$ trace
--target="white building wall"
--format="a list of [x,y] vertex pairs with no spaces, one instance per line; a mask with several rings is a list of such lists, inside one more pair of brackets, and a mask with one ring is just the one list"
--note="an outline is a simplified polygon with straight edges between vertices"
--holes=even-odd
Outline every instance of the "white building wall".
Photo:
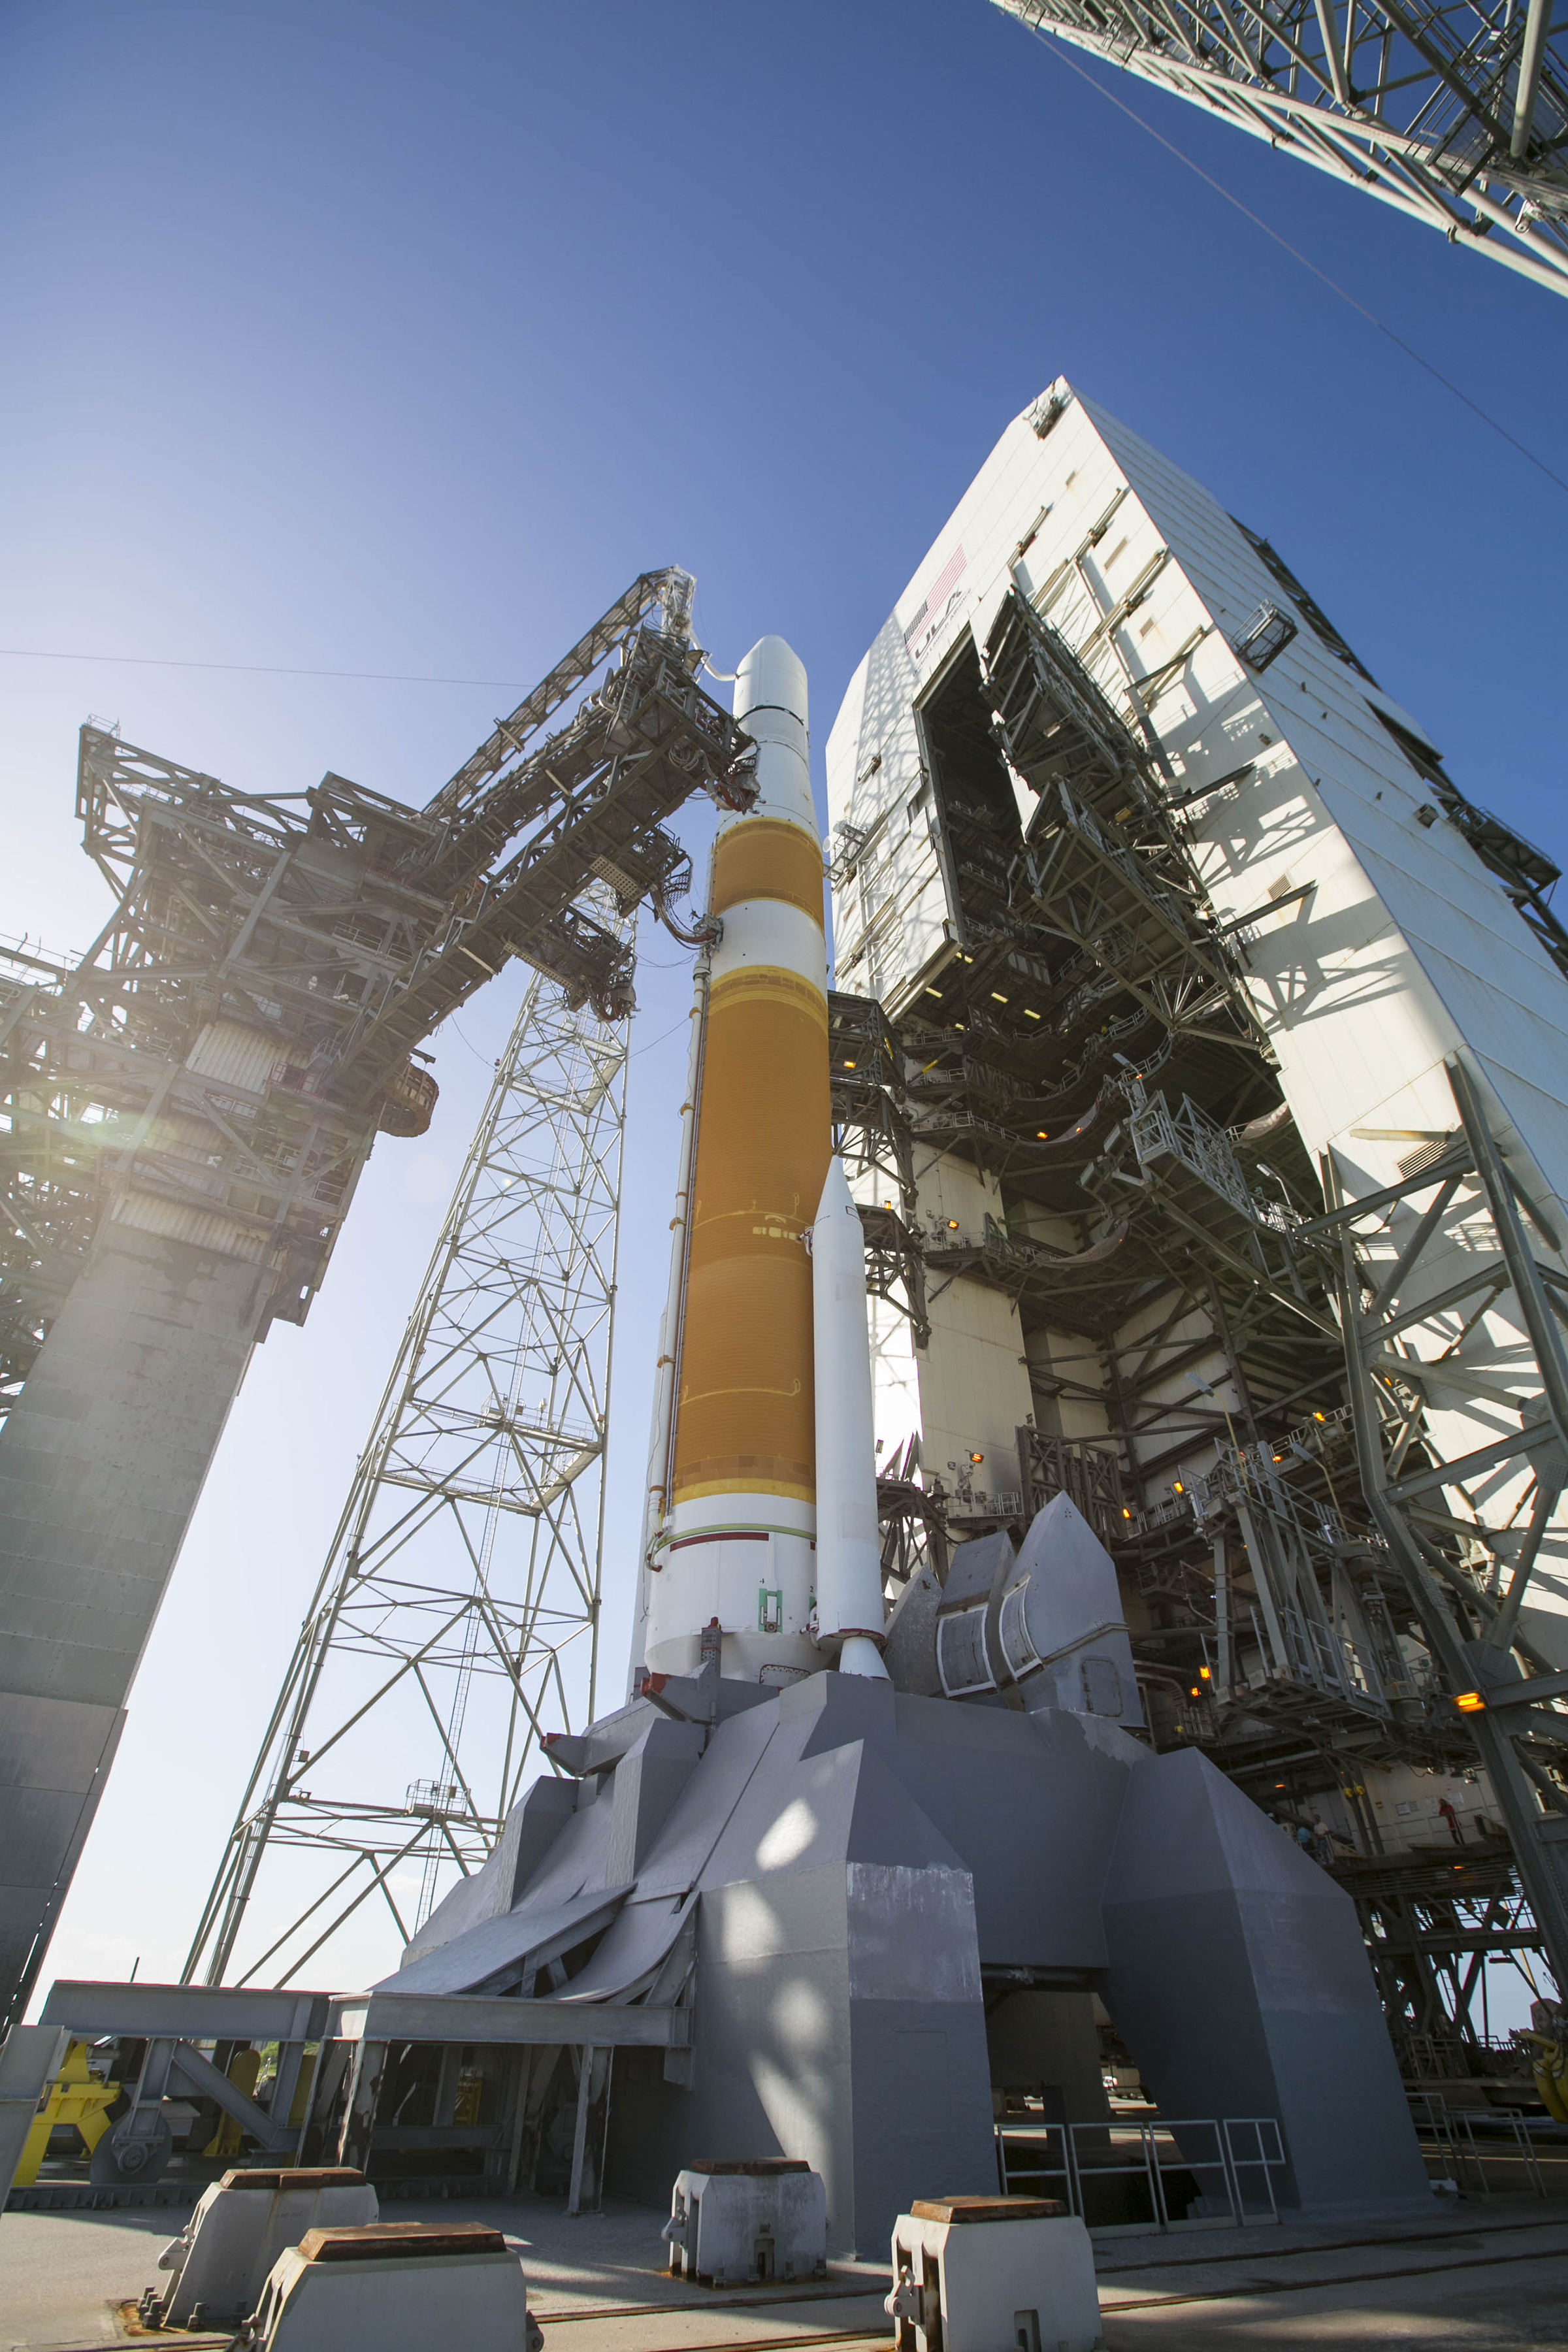
[[[1193,829],[1216,912],[1226,920],[1252,910],[1274,886],[1315,880],[1319,891],[1272,924],[1273,950],[1254,960],[1277,1031],[1288,1097],[1310,1150],[1386,1110],[1392,1067],[1404,1092],[1463,1040],[1550,1192],[1568,1192],[1568,984],[1453,826],[1415,823],[1427,790],[1373,715],[1366,683],[1305,628],[1260,678],[1253,677],[1227,644],[1259,604],[1281,594],[1261,561],[1212,495],[1091,403],[1073,397],[1043,441],[1024,415],[1011,424],[944,528],[852,682],[827,742],[829,817],[871,835],[873,870],[836,913],[844,986],[870,989],[859,963],[878,961],[890,1008],[906,997],[952,922],[921,772],[913,705],[963,628],[982,641],[1011,582],[1010,558],[1033,530],[1018,574],[1118,703],[1126,705],[1120,665],[1090,637],[1098,618],[1069,580],[1054,599],[1049,588],[1091,530],[1106,527],[1085,568],[1105,593],[1124,598],[1158,565],[1148,596],[1115,630],[1123,649],[1145,671],[1193,642],[1193,655],[1152,712],[1181,786],[1256,759],[1255,777],[1206,807]],[[1398,1034],[1383,1041],[1363,1015],[1373,1003],[1397,1020]],[[936,612],[928,611],[931,584],[947,584]],[[1445,1125],[1454,1115],[1438,1071]]]
[[[989,1495],[1018,1492],[1017,1431],[1032,1411],[1032,1399],[1017,1309],[1012,1300],[988,1285],[933,1269],[927,1280],[931,1340],[924,1353],[915,1350],[909,1318],[882,1301],[873,1299],[871,1321],[876,1427],[879,1462],[890,1461],[913,1433],[920,1436],[926,1479],[940,1475],[950,1493],[958,1479]],[[958,1237],[979,1239],[987,1213],[1000,1222],[1003,1203],[995,1183],[953,1155],[946,1155],[924,1171],[918,1183],[921,1226],[925,1234],[946,1234],[951,1220]]]
[[[1437,1063],[1463,1042],[1547,1190],[1562,1201],[1568,1191],[1568,983],[1452,824],[1419,825],[1415,813],[1431,795],[1373,715],[1368,685],[1305,628],[1257,680],[1224,643],[1264,600],[1282,601],[1277,583],[1215,498],[1126,428],[1087,402],[1083,412],[1136,488],[1149,532],[1171,547],[1186,589],[1172,591],[1177,643],[1188,618],[1215,627],[1192,666],[1197,694],[1180,684],[1153,712],[1184,785],[1268,751],[1260,774],[1205,811],[1192,830],[1215,910],[1225,919],[1249,911],[1279,882],[1317,881],[1317,893],[1276,920],[1251,961],[1270,1010],[1287,1097],[1310,1149],[1351,1145],[1355,1123],[1453,1127],[1453,1104]],[[1388,1109],[1395,1094],[1427,1104],[1430,1117],[1394,1118]],[[1384,695],[1377,698],[1418,735],[1426,731]]]
[[[1121,709],[1129,708],[1122,655],[1137,677],[1177,663],[1149,710],[1178,790],[1254,762],[1252,775],[1196,810],[1190,837],[1215,912],[1223,922],[1257,914],[1246,935],[1253,992],[1263,1011],[1287,1100],[1310,1152],[1336,1151],[1355,1190],[1393,1181],[1422,1133],[1448,1132],[1458,1123],[1442,1060],[1463,1044],[1504,1148],[1529,1188],[1568,1233],[1568,983],[1452,824],[1415,821],[1429,791],[1373,713],[1379,704],[1419,737],[1422,726],[1336,656],[1307,625],[1259,677],[1231,649],[1259,604],[1289,601],[1215,498],[1134,434],[1058,380],[1047,399],[1009,425],[921,562],[853,679],[826,744],[829,820],[868,836],[855,888],[836,900],[841,986],[878,995],[894,1013],[910,1008],[958,938],[930,794],[922,773],[915,705],[965,631],[982,644],[1015,574]],[[986,1345],[999,1363],[1004,1343],[968,1306],[950,1315],[919,1369],[922,1411],[946,1433]],[[1508,1373],[1519,1336],[1493,1316],[1466,1344],[1468,1360]],[[1568,1570],[1561,1545],[1549,1545],[1539,1597],[1568,1608]],[[1473,1420],[1460,1413],[1436,1433],[1456,1454],[1481,1440]],[[1306,884],[1311,893],[1272,913],[1270,903]],[[1042,437],[1033,422],[1048,405],[1059,412]],[[945,1460],[946,1435],[926,1445],[927,1461]]]

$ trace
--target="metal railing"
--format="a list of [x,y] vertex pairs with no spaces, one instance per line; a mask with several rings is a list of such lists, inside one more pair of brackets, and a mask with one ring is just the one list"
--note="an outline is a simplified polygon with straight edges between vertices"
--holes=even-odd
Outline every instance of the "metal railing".
[[1537,2123],[1532,2133],[1531,2118],[1516,2112],[1450,2108],[1441,2093],[1408,2093],[1409,2105],[1424,2156],[1435,2156],[1457,2190],[1468,2194],[1472,2178],[1476,2190],[1485,2198],[1499,2192],[1488,2177],[1487,2166],[1520,2168],[1534,2194],[1543,2199],[1548,2195],[1541,2160],[1568,2165],[1568,2131],[1558,2126]]
[[1273,2175],[1288,2162],[1278,2120],[1268,2118],[1145,2119],[1066,2124],[999,2122],[995,2127],[999,2181],[1003,2194],[1031,2193],[1057,2196],[1096,2233],[1227,2227],[1279,2221]]
[[1132,1105],[1128,1117],[1128,1127],[1141,1169],[1161,1158],[1172,1158],[1249,1221],[1258,1222],[1258,1210],[1227,1132],[1184,1096],[1173,1109],[1162,1091],[1147,1095],[1135,1079],[1131,1087]]

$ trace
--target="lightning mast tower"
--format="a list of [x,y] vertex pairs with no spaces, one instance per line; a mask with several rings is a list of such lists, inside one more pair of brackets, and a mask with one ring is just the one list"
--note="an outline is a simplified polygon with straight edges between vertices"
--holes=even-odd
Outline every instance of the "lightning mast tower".
[[[185,1978],[288,1980],[371,1901],[388,1911],[401,1943],[417,1930],[453,1873],[470,1874],[489,1857],[524,1781],[538,1767],[540,1733],[592,1719],[595,1692],[602,1534],[626,1091],[627,1024],[570,1009],[537,975],[531,979],[472,1143],[191,1948]],[[265,1930],[235,1969],[259,1880]],[[606,890],[597,919],[629,938],[636,912],[617,909]],[[401,1866],[418,1883],[412,1903],[394,1880]],[[410,1763],[427,1758],[427,1778],[409,1780]]]

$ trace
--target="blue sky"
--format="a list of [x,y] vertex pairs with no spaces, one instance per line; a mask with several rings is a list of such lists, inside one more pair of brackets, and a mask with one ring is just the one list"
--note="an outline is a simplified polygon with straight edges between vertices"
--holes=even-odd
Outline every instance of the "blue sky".
[[[1563,493],[985,0],[800,0],[787,9],[673,0],[663,5],[170,5],[0,6],[0,646],[44,650],[531,682],[641,568],[677,560],[699,575],[699,629],[722,668],[764,630],[788,635],[810,667],[818,748],[858,656],[1007,418],[1061,371],[1185,466],[1278,546],[1390,691],[1430,727],[1463,787],[1562,856]],[[518,992],[505,982],[437,1042],[443,1103],[428,1139],[380,1145],[310,1323],[269,1339],[248,1375],[143,1672],[122,1757],[53,1953],[53,1973],[174,1972]],[[423,802],[489,730],[503,690],[1,658],[0,814],[6,853],[0,929],[79,947],[105,906],[71,820],[75,730],[89,711],[118,719],[129,738],[256,789],[300,790],[326,770]],[[1121,96],[1563,472],[1568,304],[1121,77]],[[686,968],[667,943],[643,972],[631,1118],[640,1170],[627,1211],[605,1657],[619,1676],[681,1074]]]

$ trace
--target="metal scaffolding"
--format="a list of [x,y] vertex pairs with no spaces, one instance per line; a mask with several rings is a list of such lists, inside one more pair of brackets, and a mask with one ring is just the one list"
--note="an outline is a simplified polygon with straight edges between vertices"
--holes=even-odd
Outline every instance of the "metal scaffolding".
[[679,938],[670,905],[689,883],[689,860],[666,825],[696,791],[733,810],[755,800],[755,745],[697,681],[702,653],[690,640],[691,575],[671,566],[637,580],[420,810],[331,773],[307,793],[249,793],[89,725],[82,730],[77,797],[86,848],[116,896],[100,937],[79,961],[0,945],[0,1799],[47,1826],[0,1843],[0,2024],[22,2014],[109,1774],[137,1664],[250,1351],[274,1321],[306,1319],[376,1133],[423,1133],[437,1095],[424,1041],[514,958],[527,963],[601,1023],[622,1024],[632,1006],[633,948],[623,915],[645,896]]
[[[1245,975],[1253,917],[1221,926],[1208,906],[1181,813],[1252,772],[1241,769],[1189,795],[1173,788],[1131,676],[1098,604],[1073,613],[1085,656],[1016,590],[1005,598],[984,644],[954,658],[921,705],[923,742],[955,912],[953,952],[893,1018],[876,1001],[834,996],[835,1113],[918,1258],[901,1286],[930,1326],[948,1282],[962,1276],[1016,1306],[1037,1410],[1019,1435],[1018,1488],[952,1491],[900,1458],[880,1482],[889,1577],[924,1563],[910,1496],[946,1540],[1026,1519],[1063,1490],[1099,1529],[1117,1561],[1154,1745],[1199,1745],[1267,1806],[1286,1788],[1339,1786],[1355,1812],[1364,1767],[1486,1771],[1508,1835],[1488,1840],[1493,1907],[1466,1924],[1454,2033],[1464,2039],[1477,1955],[1534,1951],[1568,1969],[1568,1678],[1533,1652],[1519,1613],[1542,1546],[1556,1566],[1568,1466],[1568,1283],[1558,1245],[1489,1136],[1464,1068],[1453,1066],[1457,1121],[1390,1191],[1351,1201],[1336,1170],[1314,1171],[1285,1103]],[[959,1154],[998,1182],[1001,1215],[925,1218],[900,1175],[937,1155]],[[1433,2033],[1431,2001],[1395,1970],[1383,1974],[1395,2037]],[[1523,847],[1510,833],[1488,868],[1552,952],[1514,882]],[[1009,771],[1037,796],[1036,821],[1021,836]],[[1103,1414],[1105,1436],[1066,1435],[1061,1412]],[[839,890],[868,850],[841,835]]]
[[[1356,1904],[1371,1963],[1409,2088],[1440,2092],[1449,2083],[1494,2073],[1509,2045],[1491,2040],[1487,1969],[1510,1963],[1521,1982],[1539,1997],[1538,1959],[1543,1942],[1506,1851],[1449,1845],[1412,1854],[1336,1857],[1331,1865],[1334,1876]],[[1516,2072],[1499,2080],[1513,2089],[1520,2079]]]
[[1056,35],[1367,193],[1552,289],[1568,295],[1568,56],[1549,0],[1473,0],[1458,9],[1423,0],[1170,0],[1152,8],[1126,0],[994,0],[1037,36]]
[[[1361,1483],[1372,1517],[1406,1586],[1432,1655],[1467,1717],[1510,1838],[1521,1885],[1560,1988],[1568,1982],[1567,1675],[1536,1647],[1521,1612],[1542,1553],[1561,1555],[1564,1536],[1559,1507],[1568,1475],[1568,1290],[1559,1235],[1514,1176],[1489,1129],[1469,1072],[1455,1058],[1447,1065],[1459,1119],[1438,1154],[1392,1188],[1350,1199],[1337,1164],[1325,1164],[1324,1189],[1333,1206],[1310,1230],[1332,1234],[1343,1251],[1341,1297]],[[1455,1455],[1445,1416],[1457,1416],[1467,1451]]]
[[[417,1930],[451,1879],[483,1864],[540,1753],[541,1737],[592,1719],[596,1676],[604,1492],[626,1097],[627,1025],[563,1003],[556,988],[534,976],[497,1073],[185,1965],[185,1979],[289,1982],[373,1896],[384,1903],[401,1944]],[[635,920],[601,888],[591,908],[596,924],[629,950]],[[247,1939],[247,1920],[260,1887],[263,1931]]]
[[422,1133],[437,1094],[424,1041],[515,956],[614,1020],[631,1006],[632,949],[589,910],[597,881],[650,898],[663,919],[689,880],[689,861],[665,824],[697,790],[732,809],[754,799],[754,747],[693,676],[700,656],[689,641],[690,575],[673,567],[642,575],[426,805],[416,810],[331,772],[305,793],[249,793],[89,725],[81,729],[77,795],[86,850],[115,892],[115,908],[86,955],[70,962],[0,942],[0,1420],[18,1394],[100,1232],[112,1222],[234,1255],[268,1274],[263,1322],[305,1320],[376,1132]]

